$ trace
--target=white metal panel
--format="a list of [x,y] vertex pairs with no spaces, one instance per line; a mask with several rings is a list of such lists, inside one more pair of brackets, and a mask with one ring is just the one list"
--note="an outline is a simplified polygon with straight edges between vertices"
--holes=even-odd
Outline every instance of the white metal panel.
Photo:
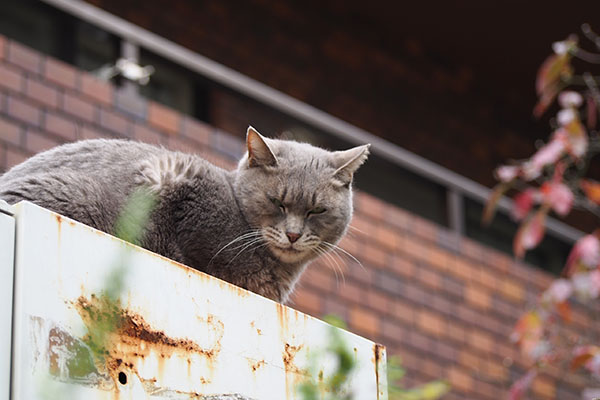
[[0,400],[9,400],[11,361],[11,346],[13,291],[14,247],[15,221],[12,215],[12,208],[0,200]]
[[[52,390],[68,390],[70,397],[91,399],[196,398],[206,395],[238,393],[250,398],[264,400],[297,399],[296,386],[306,378],[306,368],[311,354],[322,353],[327,343],[330,326],[309,316],[129,244],[28,203],[16,205],[17,241],[15,291],[15,331],[13,399],[39,399]],[[123,290],[118,294],[121,326],[112,338],[104,363],[95,362],[76,372],[71,368],[75,355],[90,352],[84,340],[91,313],[102,310],[101,294],[106,288],[108,275],[123,265]],[[349,382],[357,400],[385,399],[384,348],[346,331],[341,331],[345,341],[354,352],[359,366]],[[324,375],[332,368],[325,363]]]

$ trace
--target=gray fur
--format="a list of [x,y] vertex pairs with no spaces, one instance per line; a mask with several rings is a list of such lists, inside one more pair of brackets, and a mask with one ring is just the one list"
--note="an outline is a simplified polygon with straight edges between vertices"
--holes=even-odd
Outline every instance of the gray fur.
[[[367,159],[368,145],[341,152],[330,152],[302,143],[264,138],[250,127],[247,136],[248,151],[234,171],[226,171],[197,156],[172,151],[133,141],[97,139],[67,144],[39,154],[16,166],[0,177],[0,198],[10,203],[27,200],[106,232],[113,233],[114,224],[129,196],[138,188],[147,188],[157,195],[157,204],[150,217],[141,245],[150,250],[275,300],[284,302],[307,263],[332,247],[324,243],[336,244],[345,233],[352,215],[351,181],[353,172]],[[300,236],[292,243],[294,234]],[[309,212],[327,210],[318,214]]]

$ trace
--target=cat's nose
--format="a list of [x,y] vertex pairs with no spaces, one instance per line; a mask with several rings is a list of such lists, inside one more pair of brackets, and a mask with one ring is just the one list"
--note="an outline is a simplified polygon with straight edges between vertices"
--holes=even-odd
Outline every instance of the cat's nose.
[[287,236],[291,244],[297,241],[301,235],[297,233],[290,232],[286,232],[286,236]]

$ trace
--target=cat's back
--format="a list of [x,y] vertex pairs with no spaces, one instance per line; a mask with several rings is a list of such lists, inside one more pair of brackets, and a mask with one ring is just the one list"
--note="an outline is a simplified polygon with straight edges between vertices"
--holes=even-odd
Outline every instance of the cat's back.
[[123,173],[142,160],[154,156],[158,156],[165,150],[151,145],[127,140],[94,139],[65,144],[35,155],[24,162],[14,167],[0,177],[0,184],[7,184],[11,181],[26,178],[30,178],[36,175],[52,173],[61,174],[80,174],[93,175],[97,178],[104,176],[110,176],[117,172]]

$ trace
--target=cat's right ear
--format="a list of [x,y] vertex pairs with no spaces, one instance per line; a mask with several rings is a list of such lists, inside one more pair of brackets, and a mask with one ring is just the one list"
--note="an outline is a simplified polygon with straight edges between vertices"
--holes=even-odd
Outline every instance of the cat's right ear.
[[248,126],[247,135],[246,139],[248,155],[248,167],[273,166],[277,165],[277,159],[267,144],[265,138],[260,135],[252,126]]

